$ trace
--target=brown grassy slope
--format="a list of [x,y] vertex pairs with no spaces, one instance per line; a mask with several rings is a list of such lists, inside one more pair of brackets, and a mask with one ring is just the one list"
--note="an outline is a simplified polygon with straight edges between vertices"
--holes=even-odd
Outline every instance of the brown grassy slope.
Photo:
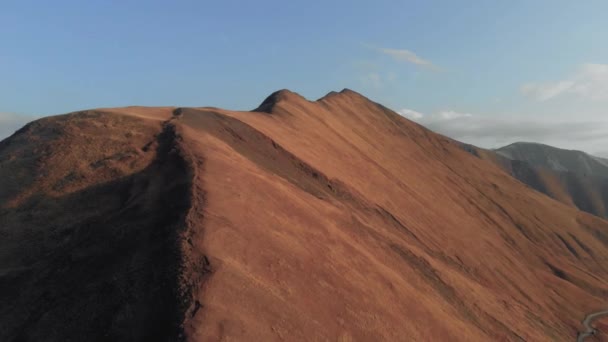
[[[12,300],[0,312],[4,337],[40,337],[69,315],[72,323],[50,335],[58,340],[74,331],[74,336],[107,333],[129,339],[176,335],[175,316],[183,315],[183,328],[189,340],[447,340],[572,340],[585,313],[602,308],[606,297],[608,224],[530,190],[494,166],[462,151],[456,144],[413,123],[351,91],[331,94],[313,103],[293,93],[284,90],[271,96],[256,112],[234,112],[211,108],[177,109],[170,125],[171,139],[162,139],[163,122],[171,117],[171,109],[132,108],[101,111],[101,117],[68,116],[88,128],[108,120],[107,126],[84,130],[76,125],[71,134],[59,133],[61,143],[50,147],[49,157],[42,164],[51,167],[50,176],[38,178],[26,172],[11,191],[0,192],[1,204],[10,203],[0,214],[13,222],[1,229],[12,238],[2,241],[2,300]],[[1,179],[12,170],[47,170],[38,160],[21,165],[28,157],[41,155],[31,143],[36,137],[17,136],[23,143],[0,147]],[[46,246],[28,260],[12,259],[19,249]],[[131,162],[122,161],[122,154],[132,148],[137,151]],[[67,177],[63,190],[53,190],[54,184]],[[62,257],[61,262],[44,257],[49,252]],[[35,194],[45,194],[40,202],[28,202]],[[186,313],[182,302],[190,300],[189,286],[193,296]],[[67,176],[75,169],[85,177]],[[90,169],[101,162],[101,172]],[[40,130],[53,126],[42,121]]]
[[183,110],[179,126],[195,158],[205,162],[194,183],[204,187],[208,201],[204,214],[193,222],[204,232],[194,245],[208,254],[216,272],[197,297],[202,307],[186,324],[188,334],[195,340],[228,338],[267,340],[286,338],[301,340],[329,339],[360,340],[446,339],[477,340],[500,339],[517,340],[572,339],[585,313],[606,304],[606,223],[533,192],[498,169],[465,153],[451,142],[352,92],[333,93],[314,103],[286,90],[272,96],[257,112],[234,112],[207,108]]
[[598,331],[597,336],[594,337],[587,340],[589,342],[595,341],[604,342],[608,341],[608,319],[604,318],[597,321],[594,325],[595,327]]

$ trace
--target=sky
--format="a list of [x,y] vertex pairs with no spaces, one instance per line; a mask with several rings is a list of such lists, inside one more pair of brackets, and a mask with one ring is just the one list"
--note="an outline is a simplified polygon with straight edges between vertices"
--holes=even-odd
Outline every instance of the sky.
[[0,139],[7,136],[24,123],[38,117],[92,108],[137,105],[215,106],[230,109],[253,109],[274,90],[287,88],[313,100],[332,90],[352,89],[440,133],[490,149],[516,141],[531,141],[608,156],[608,19],[608,0],[423,1],[355,0],[259,1],[155,1],[103,0],[79,1],[57,0],[53,1],[1,0],[0,5]]

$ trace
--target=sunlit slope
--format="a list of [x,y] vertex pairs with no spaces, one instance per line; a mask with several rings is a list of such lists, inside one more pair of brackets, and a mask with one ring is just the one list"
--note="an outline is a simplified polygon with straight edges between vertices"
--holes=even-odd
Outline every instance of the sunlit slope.
[[572,339],[583,313],[603,304],[605,293],[606,223],[536,193],[495,167],[464,152],[452,142],[347,89],[312,102],[288,91],[276,92],[254,112],[234,112],[208,108],[182,109],[179,121],[183,136],[201,166],[196,183],[205,188],[206,204],[197,224],[204,233],[196,244],[209,255],[216,267],[211,279],[200,288],[198,299],[202,308],[187,322],[188,334],[199,341],[222,336],[262,339],[294,338],[301,339],[447,339],[477,340],[500,339]]

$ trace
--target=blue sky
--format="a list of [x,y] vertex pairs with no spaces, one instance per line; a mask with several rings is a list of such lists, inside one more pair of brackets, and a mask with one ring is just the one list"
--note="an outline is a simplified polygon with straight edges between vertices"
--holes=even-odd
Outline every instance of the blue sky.
[[608,1],[523,0],[507,1],[213,1],[49,1],[5,0],[0,3],[0,114],[0,138],[31,117],[68,112],[87,108],[135,105],[217,106],[232,109],[252,109],[275,89],[288,88],[314,100],[331,90],[351,88],[445,134],[489,148],[518,140],[536,141],[608,155],[608,124],[604,123],[608,101],[608,32]]

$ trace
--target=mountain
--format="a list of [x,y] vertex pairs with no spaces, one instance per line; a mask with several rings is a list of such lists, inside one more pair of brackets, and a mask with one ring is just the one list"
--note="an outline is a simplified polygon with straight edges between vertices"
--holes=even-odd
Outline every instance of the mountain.
[[504,156],[512,160],[518,160],[525,161],[534,167],[543,168],[559,172],[568,172],[578,174],[585,177],[604,179],[608,179],[608,163],[603,159],[593,156],[581,151],[560,149],[547,145],[536,143],[519,142],[494,150],[499,154]]
[[608,218],[608,164],[605,159],[593,156],[581,151],[565,150],[541,144],[519,142],[492,151],[484,150],[468,145],[466,149],[476,155],[494,163],[518,179],[536,190],[546,194],[562,202],[582,210],[604,218]]
[[90,110],[35,120],[0,144],[0,341],[130,340],[282,340],[438,340],[486,341],[491,340],[573,340],[585,315],[603,308],[608,291],[608,222],[533,191],[497,167],[462,150],[457,142],[436,134],[351,90],[331,93],[314,102],[285,89],[271,95],[254,111],[242,112],[211,108],[154,108],[134,107]]

